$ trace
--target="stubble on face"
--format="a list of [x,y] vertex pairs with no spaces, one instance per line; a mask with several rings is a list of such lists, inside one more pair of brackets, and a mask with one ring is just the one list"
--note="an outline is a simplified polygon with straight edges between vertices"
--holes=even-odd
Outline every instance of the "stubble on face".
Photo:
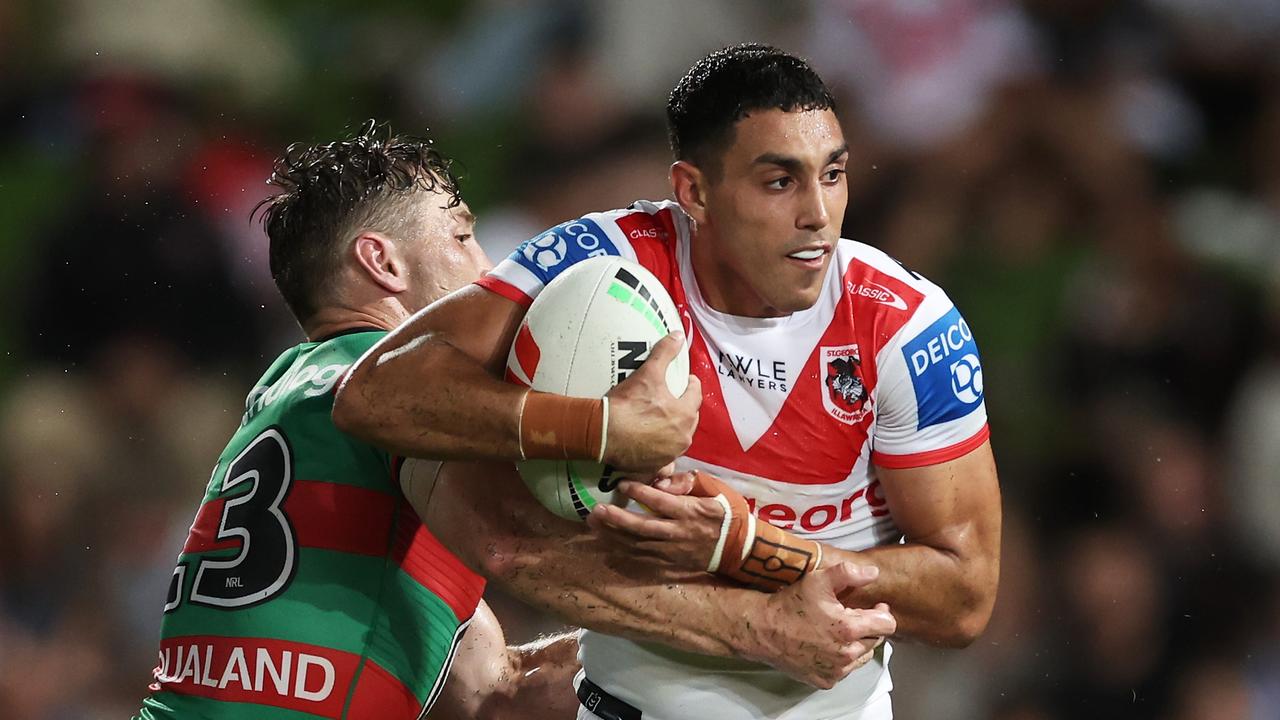
[[838,120],[830,109],[790,112],[773,109],[752,113],[735,124],[733,142],[722,155],[720,170],[707,186],[706,223],[699,230],[699,241],[694,245],[695,264],[703,294],[716,310],[739,316],[776,317],[807,309],[816,302],[839,236],[848,194],[843,172],[849,153]]
[[404,303],[412,313],[442,297],[479,279],[493,264],[475,239],[475,217],[465,202],[453,207],[448,207],[449,196],[436,192],[422,192],[412,205],[406,225],[406,232],[402,240],[407,258],[413,273],[410,292],[413,299],[406,298]]

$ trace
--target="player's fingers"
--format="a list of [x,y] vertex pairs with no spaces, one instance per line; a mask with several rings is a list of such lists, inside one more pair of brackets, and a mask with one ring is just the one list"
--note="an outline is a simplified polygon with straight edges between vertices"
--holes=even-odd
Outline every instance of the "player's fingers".
[[697,410],[700,406],[703,398],[701,386],[701,382],[695,375],[689,374],[688,385],[684,393],[680,396],[680,400],[691,405],[693,409]]
[[649,372],[655,372],[665,375],[668,367],[671,362],[678,354],[684,342],[683,332],[677,330],[665,336],[654,345],[641,369],[654,368]]
[[669,540],[676,536],[676,525],[670,521],[658,518],[642,516],[611,505],[599,504],[592,510],[591,515],[594,519],[594,523],[598,526],[626,533],[638,537],[659,540]]
[[868,663],[874,656],[874,646],[867,643],[858,643],[848,648],[846,656],[849,660],[840,670],[842,676],[846,676],[850,673]]
[[660,478],[667,478],[673,476],[675,473],[675,463],[673,462],[666,464],[655,473],[655,477]]
[[694,473],[690,472],[679,472],[669,477],[660,479],[653,483],[653,487],[666,493],[681,496],[689,494],[693,487],[694,483]]
[[838,595],[846,589],[865,586],[878,578],[879,570],[877,566],[868,564],[864,565],[850,562],[841,562],[827,567],[820,568],[816,574],[828,584],[834,594]]
[[878,607],[872,610],[858,609],[850,610],[854,615],[854,621],[859,638],[875,638],[893,635],[897,630],[896,619],[887,608],[882,609]]
[[[639,502],[658,515],[670,518],[682,518],[694,516],[701,514],[697,499],[682,495],[674,495],[640,483],[625,481],[619,484],[618,489],[623,495]],[[724,514],[721,508],[720,517]]]
[[675,475],[675,463],[671,462],[651,472],[643,472],[629,473],[622,478],[623,481],[639,482],[648,485],[656,486],[661,482]]

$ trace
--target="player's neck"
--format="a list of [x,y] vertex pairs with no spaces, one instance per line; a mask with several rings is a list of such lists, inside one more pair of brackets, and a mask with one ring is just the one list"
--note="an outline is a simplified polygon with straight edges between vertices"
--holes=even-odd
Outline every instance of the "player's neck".
[[768,318],[781,317],[789,314],[770,307],[762,298],[755,294],[730,266],[722,261],[715,253],[715,239],[708,236],[709,230],[696,228],[690,243],[690,253],[693,269],[699,292],[707,305],[717,312],[732,316],[754,318]]
[[360,307],[341,307],[333,306],[321,308],[304,324],[303,329],[309,340],[316,340],[361,327],[372,327],[390,331],[406,319],[409,314],[397,303],[379,303]]

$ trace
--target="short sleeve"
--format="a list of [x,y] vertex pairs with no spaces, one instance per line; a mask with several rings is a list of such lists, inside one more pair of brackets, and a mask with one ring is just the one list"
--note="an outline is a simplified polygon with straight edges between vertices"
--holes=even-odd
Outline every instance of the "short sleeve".
[[876,413],[872,460],[878,466],[889,468],[909,468],[938,464],[961,457],[980,446],[989,436],[983,389],[983,371],[972,329],[944,293],[935,286],[931,286],[924,300],[908,323],[878,354],[879,379],[877,384]]
[[506,258],[476,283],[481,286],[527,307],[546,285],[574,264],[595,256],[621,256],[636,260],[635,252],[627,238],[620,232],[615,221],[610,217],[613,213],[590,215],[558,225],[521,244]]

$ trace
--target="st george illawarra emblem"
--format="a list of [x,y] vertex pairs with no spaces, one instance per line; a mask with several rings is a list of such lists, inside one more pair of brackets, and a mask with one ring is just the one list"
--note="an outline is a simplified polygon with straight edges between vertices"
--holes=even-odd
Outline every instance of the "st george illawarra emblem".
[[857,344],[832,347],[824,346],[820,348],[820,356],[825,373],[823,399],[824,405],[829,414],[844,423],[855,424],[861,421],[870,410],[867,406],[868,392],[861,373],[861,361]]

